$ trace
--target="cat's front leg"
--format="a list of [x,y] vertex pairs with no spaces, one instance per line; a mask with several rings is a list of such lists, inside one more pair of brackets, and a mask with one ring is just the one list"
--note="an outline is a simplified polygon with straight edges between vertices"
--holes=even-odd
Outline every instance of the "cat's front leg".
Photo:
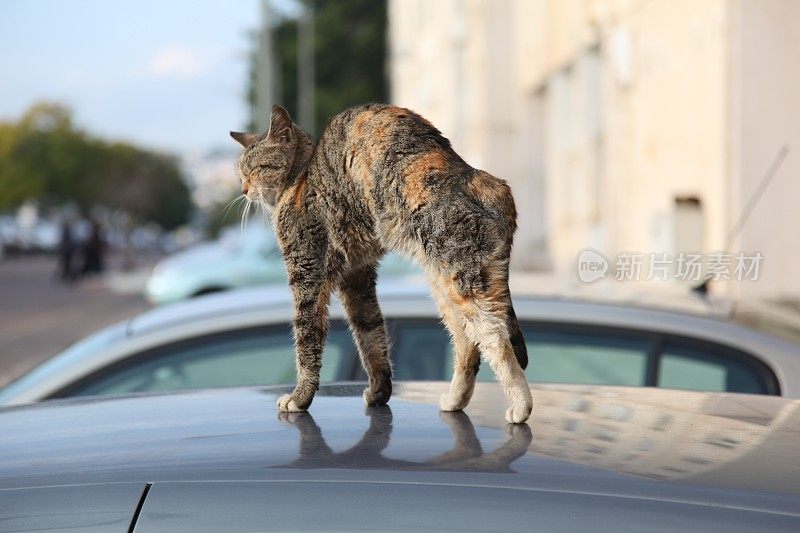
[[339,284],[339,295],[347,315],[362,364],[368,375],[369,385],[362,395],[367,406],[382,405],[388,402],[392,393],[392,371],[389,353],[386,326],[377,300],[376,289],[376,264],[349,271],[343,276]]
[[298,377],[297,385],[291,394],[284,395],[276,402],[281,412],[297,412],[306,410],[310,405],[319,386],[322,355],[328,331],[328,304],[330,289],[324,282],[321,272],[305,272],[302,276],[292,270],[298,267],[287,261],[287,268],[294,299],[294,330]]

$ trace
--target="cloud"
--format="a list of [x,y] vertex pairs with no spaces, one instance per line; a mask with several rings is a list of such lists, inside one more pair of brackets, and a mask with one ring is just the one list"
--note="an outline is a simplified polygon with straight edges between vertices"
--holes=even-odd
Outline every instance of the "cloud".
[[150,61],[149,69],[149,73],[153,78],[185,79],[195,79],[207,73],[210,69],[211,65],[199,55],[184,45],[174,44],[166,47],[156,53]]

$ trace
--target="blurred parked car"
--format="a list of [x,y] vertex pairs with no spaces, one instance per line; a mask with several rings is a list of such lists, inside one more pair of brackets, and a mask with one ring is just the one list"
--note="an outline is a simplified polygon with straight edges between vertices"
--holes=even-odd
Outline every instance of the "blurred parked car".
[[9,215],[0,215],[0,249],[1,247],[0,255],[1,254],[18,250],[18,231],[15,218]]
[[505,397],[497,383],[478,384],[467,412],[441,413],[437,402],[447,383],[399,383],[389,406],[363,408],[360,385],[323,385],[309,413],[275,414],[275,400],[287,388],[210,390],[109,399],[69,400],[34,406],[0,409],[0,525],[7,531],[346,531],[720,531],[800,531],[800,478],[797,474],[797,436],[800,431],[800,401],[773,397],[614,387],[534,386],[535,408],[528,426],[504,424]]
[[[201,243],[166,258],[157,264],[146,286],[146,299],[153,304],[162,304],[229,289],[280,282],[285,284],[286,276],[282,257],[273,233],[264,224],[252,223],[241,229],[237,226],[225,229],[217,241]],[[394,254],[389,254],[381,263],[380,271],[382,276],[408,275],[418,272],[414,266]]]
[[256,224],[250,224],[243,228],[227,228],[216,241],[200,243],[161,260],[156,266],[146,285],[146,297],[152,304],[161,304],[233,288],[274,282],[285,279],[285,275],[276,241],[272,233]]
[[[667,303],[684,311],[657,308],[655,299],[648,303],[601,301],[517,294],[515,306],[532,360],[525,374],[530,382],[549,382],[641,386],[776,395],[800,397],[800,345],[754,329],[775,323],[775,318],[754,320],[755,310],[746,314],[748,326],[738,324],[740,310],[726,314],[687,294],[683,302],[673,297]],[[73,396],[123,394],[146,391],[246,385],[286,384],[295,382],[295,358],[290,323],[292,304],[288,288],[278,286],[226,292],[151,310],[88,337],[0,391],[0,406]],[[452,374],[452,356],[449,338],[443,330],[425,286],[390,280],[380,285],[379,299],[389,324],[395,380],[449,380]],[[330,308],[331,325],[321,373],[322,382],[361,380],[365,378],[339,303],[335,299]],[[479,381],[494,380],[488,364],[480,365]],[[785,323],[782,332],[792,332]],[[795,323],[794,336],[800,330]]]
[[16,217],[8,216],[0,216],[0,245],[9,251],[30,253],[31,252],[53,252],[58,248],[60,233],[59,224],[54,220],[49,220],[38,218],[25,227],[19,224]]

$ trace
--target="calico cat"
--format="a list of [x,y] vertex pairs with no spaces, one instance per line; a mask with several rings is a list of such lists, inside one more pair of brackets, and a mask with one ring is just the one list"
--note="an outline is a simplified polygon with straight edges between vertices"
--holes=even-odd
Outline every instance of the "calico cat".
[[385,324],[376,297],[376,266],[388,249],[410,257],[426,269],[437,306],[452,337],[455,350],[454,373],[449,393],[442,395],[439,406],[445,411],[463,410],[471,398],[481,357],[487,360],[504,389],[509,405],[505,418],[512,423],[524,423],[532,409],[532,397],[523,369],[528,365],[527,349],[512,306],[508,283],[509,260],[517,214],[508,183],[465,163],[446,139],[429,121],[407,109],[388,105],[374,104],[352,107],[330,119],[317,143],[293,122],[285,108],[274,106],[267,134],[230,133],[245,148],[236,165],[246,199],[266,206],[274,225],[294,299],[294,319],[298,380],[295,390],[277,400],[280,412],[306,411],[318,388],[322,354],[328,327],[327,310],[330,292],[336,291],[344,307],[369,383],[362,397],[368,405],[386,404],[392,392],[392,375]]

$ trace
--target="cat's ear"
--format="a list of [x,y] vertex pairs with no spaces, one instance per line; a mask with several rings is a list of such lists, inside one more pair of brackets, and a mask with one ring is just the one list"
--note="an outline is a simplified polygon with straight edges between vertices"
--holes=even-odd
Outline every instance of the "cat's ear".
[[279,105],[274,105],[272,109],[270,120],[270,127],[268,133],[268,137],[273,140],[283,143],[290,143],[294,137],[292,121],[288,111]]
[[245,148],[254,143],[258,136],[256,134],[239,132],[235,132],[231,131],[230,134],[232,138],[238,142]]

